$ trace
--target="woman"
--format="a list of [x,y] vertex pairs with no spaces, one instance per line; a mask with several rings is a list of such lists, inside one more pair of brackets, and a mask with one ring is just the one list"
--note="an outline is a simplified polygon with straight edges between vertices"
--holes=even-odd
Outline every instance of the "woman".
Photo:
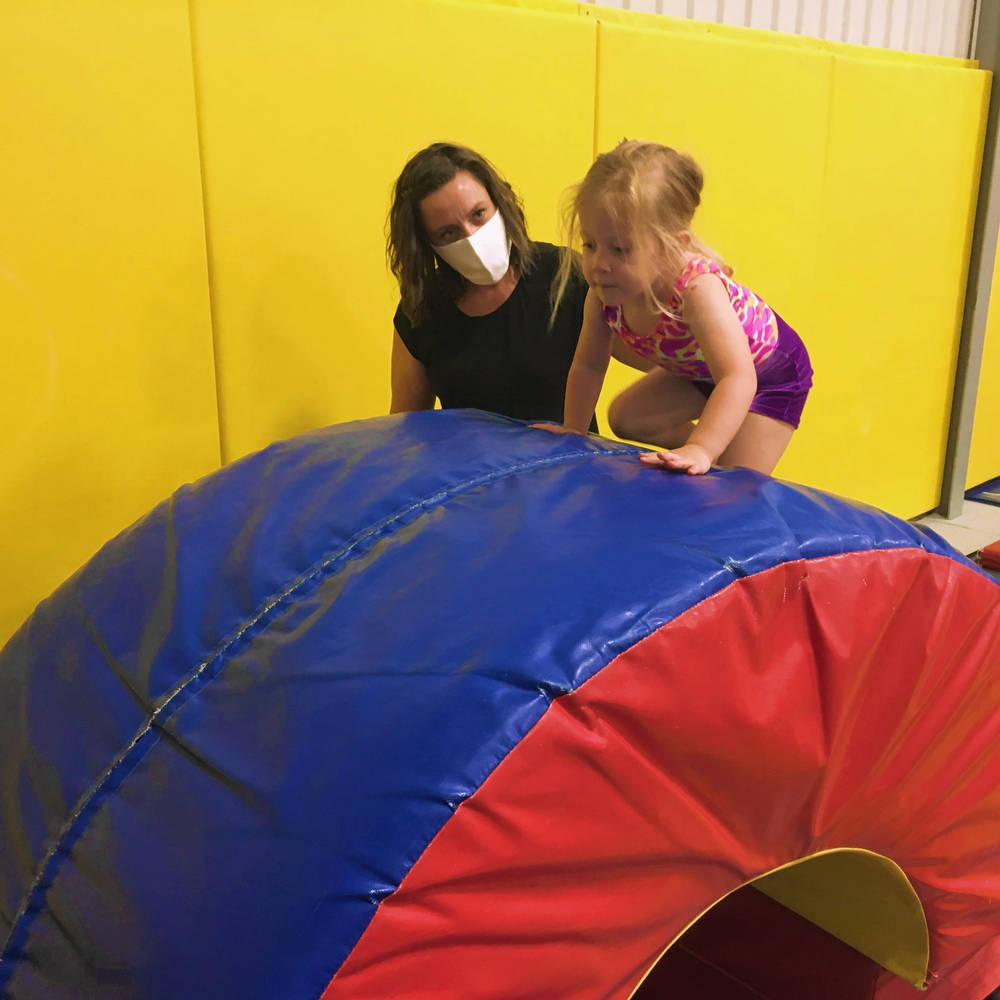
[[562,420],[565,385],[580,329],[587,286],[579,272],[573,276],[550,326],[550,289],[558,264],[558,247],[529,240],[522,206],[510,186],[482,156],[466,147],[436,142],[412,156],[395,183],[387,227],[387,261],[400,286],[401,301],[395,315],[391,370],[392,413],[432,408],[437,397],[444,408],[477,408],[527,420]]

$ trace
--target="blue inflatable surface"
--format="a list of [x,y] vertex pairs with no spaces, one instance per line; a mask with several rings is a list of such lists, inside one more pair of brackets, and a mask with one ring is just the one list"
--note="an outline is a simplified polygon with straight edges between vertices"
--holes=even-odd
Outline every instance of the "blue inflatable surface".
[[572,692],[622,652],[687,609],[737,580],[785,562],[864,550],[919,549],[967,564],[937,537],[875,510],[742,470],[678,477],[642,467],[631,446],[572,435],[551,435],[493,415],[448,410],[346,424],[279,443],[180,491],[107,545],[34,613],[0,655],[0,985],[11,998],[319,997],[376,912],[446,822],[563,693]]

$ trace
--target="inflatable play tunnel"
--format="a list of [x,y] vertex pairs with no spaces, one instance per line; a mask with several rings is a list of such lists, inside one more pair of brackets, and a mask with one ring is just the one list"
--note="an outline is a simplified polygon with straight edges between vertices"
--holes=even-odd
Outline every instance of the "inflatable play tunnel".
[[913,997],[979,1000],[1000,981],[1000,588],[936,537],[875,510],[740,469],[687,478],[642,466],[633,447],[593,437],[555,435],[485,413],[436,411],[341,425],[274,445],[183,489],[111,542],[33,614],[0,655],[0,993],[11,1000],[228,998],[282,1000],[427,1000],[782,997]]

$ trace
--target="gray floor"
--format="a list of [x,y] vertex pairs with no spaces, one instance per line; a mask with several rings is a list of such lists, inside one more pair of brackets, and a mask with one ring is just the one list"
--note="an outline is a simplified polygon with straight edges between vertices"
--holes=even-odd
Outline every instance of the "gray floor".
[[987,545],[1000,541],[1000,505],[965,500],[962,512],[957,518],[947,520],[935,514],[915,519],[916,523],[929,527],[962,553],[971,556]]

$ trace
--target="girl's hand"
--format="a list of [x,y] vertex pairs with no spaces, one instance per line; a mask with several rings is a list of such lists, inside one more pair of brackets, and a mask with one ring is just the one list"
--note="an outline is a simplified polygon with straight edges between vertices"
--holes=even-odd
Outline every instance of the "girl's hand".
[[710,454],[699,445],[690,443],[676,449],[668,451],[645,452],[640,454],[640,461],[647,465],[660,467],[672,471],[683,471],[690,475],[702,475],[711,468],[712,462]]

